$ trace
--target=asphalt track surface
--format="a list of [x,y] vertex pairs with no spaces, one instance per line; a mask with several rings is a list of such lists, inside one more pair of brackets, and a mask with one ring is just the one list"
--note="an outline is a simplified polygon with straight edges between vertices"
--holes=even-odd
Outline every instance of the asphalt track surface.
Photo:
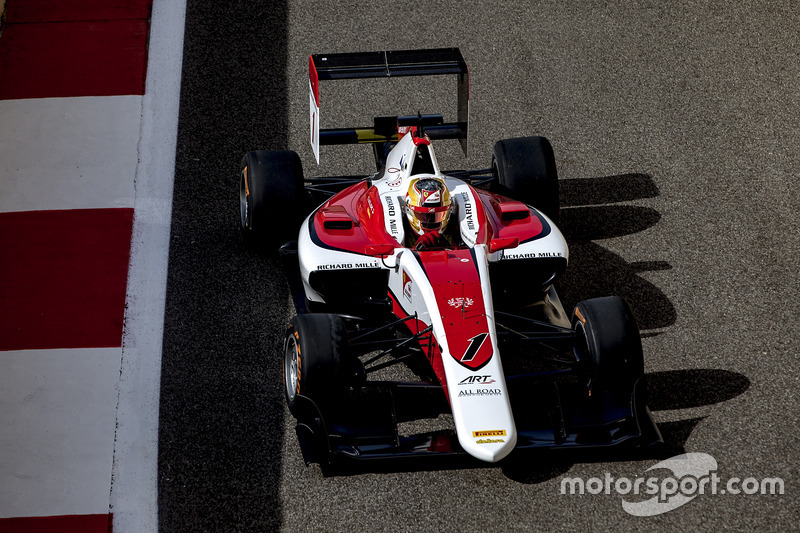
[[[789,530],[797,528],[800,439],[798,350],[800,207],[797,179],[800,157],[800,10],[794,2],[473,2],[389,3],[241,1],[218,3],[188,1],[164,343],[159,440],[159,520],[162,531],[285,531],[672,530]],[[282,396],[280,346],[285,323],[292,313],[284,278],[276,259],[244,252],[238,238],[237,174],[242,153],[256,148],[290,148],[300,152],[307,175],[368,171],[371,157],[368,147],[323,148],[321,168],[316,169],[308,142],[307,58],[310,53],[434,47],[459,46],[471,70],[471,155],[465,161],[457,149],[439,151],[446,167],[487,167],[494,141],[520,135],[546,135],[553,143],[562,183],[563,228],[570,242],[571,266],[559,289],[567,305],[592,296],[619,294],[629,299],[642,329],[652,408],[672,455],[687,451],[713,455],[721,477],[781,477],[785,482],[785,495],[703,495],[668,513],[646,518],[627,515],[618,494],[560,495],[562,477],[640,476],[657,461],[653,458],[541,456],[512,466],[457,464],[324,476],[318,467],[304,467]],[[386,85],[331,85],[322,85],[322,126],[360,126],[372,108],[402,106]],[[435,105],[454,86],[401,85],[428,93]],[[431,112],[422,101],[398,112]]]

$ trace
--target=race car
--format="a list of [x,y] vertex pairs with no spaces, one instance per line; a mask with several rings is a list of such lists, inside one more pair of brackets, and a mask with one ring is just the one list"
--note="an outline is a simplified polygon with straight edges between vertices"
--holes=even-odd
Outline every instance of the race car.
[[[632,310],[622,298],[612,296],[581,301],[567,314],[554,287],[568,265],[568,245],[558,227],[559,187],[553,148],[544,136],[503,139],[494,145],[490,169],[445,171],[439,167],[433,141],[457,139],[467,151],[468,125],[468,68],[458,48],[310,55],[309,68],[311,143],[318,164],[321,144],[372,144],[377,171],[358,177],[304,178],[299,156],[293,151],[254,151],[243,156],[240,179],[241,232],[246,244],[280,250],[297,313],[288,326],[283,347],[285,394],[306,463],[336,464],[341,462],[467,454],[484,462],[496,462],[529,449],[646,448],[664,442],[648,408],[641,338]],[[443,114],[414,114],[375,118],[371,128],[320,129],[320,81],[330,80],[424,75],[456,75],[458,101],[455,122],[445,122]],[[444,420],[444,428],[407,430],[409,420]],[[403,365],[414,379],[386,379],[388,366]]]

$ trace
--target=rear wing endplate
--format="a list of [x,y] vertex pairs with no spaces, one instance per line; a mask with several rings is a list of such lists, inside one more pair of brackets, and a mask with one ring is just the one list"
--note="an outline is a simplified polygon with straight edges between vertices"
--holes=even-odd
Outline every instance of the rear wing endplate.
[[425,132],[433,139],[459,139],[463,150],[467,154],[468,114],[468,68],[458,48],[432,49],[329,54],[314,54],[310,56],[309,67],[311,143],[317,163],[319,163],[319,145],[390,142],[398,139],[397,128],[387,132],[383,127],[377,127],[320,130],[319,125],[320,100],[319,95],[319,81],[331,80],[412,76],[421,76],[454,74],[458,76],[457,91],[457,121],[426,128]]

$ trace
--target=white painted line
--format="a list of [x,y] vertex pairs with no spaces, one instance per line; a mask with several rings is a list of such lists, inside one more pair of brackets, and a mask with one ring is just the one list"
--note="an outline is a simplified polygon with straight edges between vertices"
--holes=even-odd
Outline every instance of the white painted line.
[[116,390],[121,354],[121,348],[0,351],[0,505],[0,518],[108,513],[108,488],[110,481],[115,418]]
[[142,104],[142,95],[122,96],[4,100],[0,102],[0,212],[69,209],[132,207],[134,202],[134,173],[136,168]]
[[165,299],[178,119],[186,0],[154,0],[151,20],[146,91],[142,103],[141,133],[135,179],[135,211],[128,285],[126,318],[120,372],[117,420],[109,511],[113,513],[113,530],[117,533],[157,532],[158,528],[157,479],[159,394]]

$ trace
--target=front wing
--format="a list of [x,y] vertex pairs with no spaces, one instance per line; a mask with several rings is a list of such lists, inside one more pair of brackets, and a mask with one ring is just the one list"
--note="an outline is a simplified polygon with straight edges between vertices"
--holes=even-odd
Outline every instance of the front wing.
[[[436,417],[449,411],[442,389],[438,384],[422,382],[366,382],[335,406],[321,406],[301,396],[296,431],[306,463],[336,464],[379,460],[468,455],[460,446],[455,430],[449,429],[403,434],[398,431],[398,423]],[[643,397],[646,390],[645,382],[639,381],[631,390],[601,391],[589,397],[585,384],[567,379],[553,379],[554,373],[539,376],[510,376],[506,378],[517,429],[517,441],[512,457],[528,450],[572,450],[624,448],[648,450],[664,442]]]

